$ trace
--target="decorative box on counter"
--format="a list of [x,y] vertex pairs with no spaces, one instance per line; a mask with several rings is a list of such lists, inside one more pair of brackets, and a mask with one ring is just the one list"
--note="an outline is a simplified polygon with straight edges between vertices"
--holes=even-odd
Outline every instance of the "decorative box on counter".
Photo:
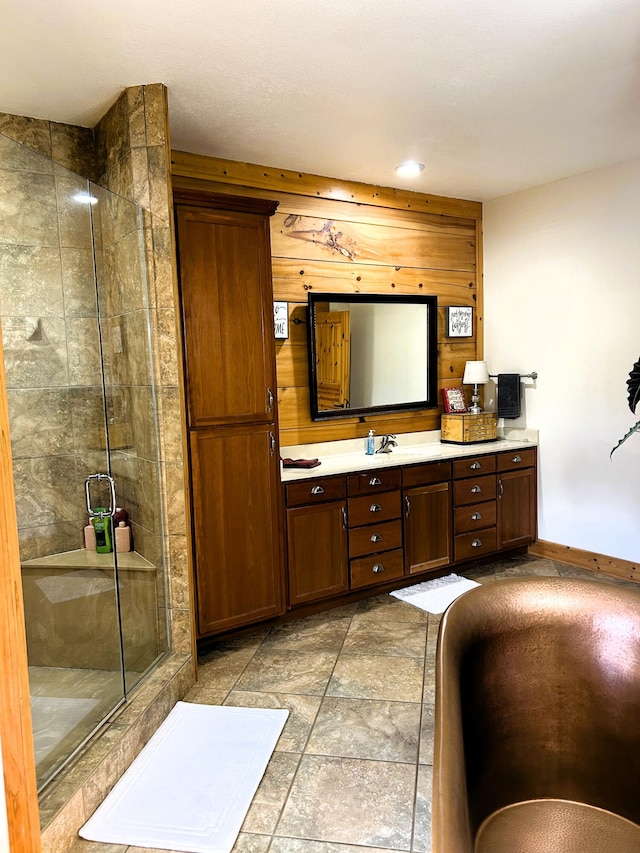
[[446,443],[466,444],[497,440],[497,419],[495,413],[483,412],[478,414],[465,413],[455,414],[443,414],[441,424],[441,442]]

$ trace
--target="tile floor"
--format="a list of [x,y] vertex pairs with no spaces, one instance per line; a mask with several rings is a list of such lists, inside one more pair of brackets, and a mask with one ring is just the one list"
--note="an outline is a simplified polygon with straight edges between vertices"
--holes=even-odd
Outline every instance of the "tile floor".
[[[234,850],[240,853],[358,853],[393,850],[431,853],[430,828],[435,681],[434,663],[439,619],[388,595],[383,595],[217,645],[199,660],[199,681],[185,699],[190,702],[289,709],[290,715],[244,823]],[[494,563],[461,574],[484,583],[508,576],[557,575],[595,578],[594,574],[548,560],[527,556]],[[151,850],[77,840],[70,849],[74,853],[157,853]],[[602,582],[624,583],[601,577]]]

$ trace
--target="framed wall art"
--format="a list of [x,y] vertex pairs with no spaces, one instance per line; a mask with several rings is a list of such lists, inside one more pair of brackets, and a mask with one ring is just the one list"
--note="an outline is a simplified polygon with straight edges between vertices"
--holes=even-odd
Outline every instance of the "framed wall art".
[[472,337],[473,333],[473,308],[468,306],[451,306],[447,308],[447,337]]
[[274,323],[275,339],[287,339],[289,334],[288,329],[288,303],[284,301],[274,301]]
[[453,387],[449,388],[442,388],[443,404],[445,413],[466,413],[467,411],[463,389],[460,387]]

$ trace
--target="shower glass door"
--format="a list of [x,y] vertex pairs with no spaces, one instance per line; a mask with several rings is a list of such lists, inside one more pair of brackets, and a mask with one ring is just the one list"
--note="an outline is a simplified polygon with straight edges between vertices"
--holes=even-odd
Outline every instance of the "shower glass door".
[[[40,789],[54,777],[166,651],[167,639],[162,562],[157,441],[141,213],[137,206],[54,164],[51,160],[0,134],[0,316],[2,328],[21,557],[37,780]],[[114,479],[119,516],[126,522],[132,550],[117,550],[114,523],[108,518],[111,549],[85,547],[93,538],[85,496],[85,480],[93,474],[106,475],[89,481],[92,510],[113,507],[110,477]]]

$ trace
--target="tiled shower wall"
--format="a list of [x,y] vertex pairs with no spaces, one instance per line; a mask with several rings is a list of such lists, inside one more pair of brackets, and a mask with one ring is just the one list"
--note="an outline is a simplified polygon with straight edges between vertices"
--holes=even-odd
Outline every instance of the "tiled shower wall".
[[[143,208],[151,330],[159,420],[159,450],[161,485],[161,507],[163,522],[163,548],[168,571],[170,637],[173,651],[191,653],[191,621],[184,484],[178,329],[171,228],[172,210],[166,88],[161,83],[128,88],[94,129],[99,177],[98,182],[109,190],[133,201]],[[133,348],[143,326],[135,310],[124,309],[109,321],[121,325],[121,331]],[[143,416],[145,391],[139,385],[134,410]],[[147,497],[131,492],[131,502],[142,505]],[[135,454],[143,459],[150,448],[138,448]],[[121,462],[125,466],[132,464],[123,451]]]
[[[3,284],[0,293],[0,313],[3,318],[3,335],[22,560],[82,547],[82,530],[86,522],[84,479],[89,470],[104,470],[105,444],[97,318],[89,206],[68,203],[74,193],[86,191],[88,183],[53,161],[52,154],[70,153],[78,141],[85,142],[87,136],[74,133],[63,147],[64,133],[58,129],[54,137],[37,123],[0,116],[0,186],[2,201],[0,209],[0,274]],[[7,132],[26,137],[42,154],[8,137]],[[77,157],[62,157],[67,163],[77,162]],[[90,158],[86,170],[94,168]]]
[[[74,454],[66,451],[71,436],[92,435],[91,444],[96,442],[94,397],[98,397],[99,368],[95,344],[97,323],[92,269],[89,288],[90,232],[83,227],[79,245],[68,245],[69,217],[78,215],[57,202],[56,182],[71,179],[58,166],[72,169],[142,207],[158,412],[161,497],[156,498],[145,475],[153,461],[155,437],[150,429],[151,377],[140,374],[138,350],[147,344],[143,305],[129,287],[128,251],[119,254],[114,241],[103,240],[102,286],[109,289],[106,346],[109,388],[109,416],[114,419],[115,472],[122,482],[119,500],[132,509],[136,549],[153,557],[154,542],[161,542],[168,578],[170,647],[175,652],[191,653],[191,622],[186,527],[176,311],[173,276],[166,88],[160,84],[128,88],[93,130],[0,113],[0,160],[2,175],[17,191],[22,227],[42,228],[45,218],[59,223],[60,245],[47,252],[41,236],[22,252],[12,247],[5,257],[17,282],[11,297],[26,304],[2,306],[2,315],[23,318],[3,330],[8,360],[8,378],[12,391],[31,391],[30,399],[10,400],[12,440],[17,437],[19,475],[33,484],[19,511],[20,524],[34,528],[25,541],[23,559],[80,546],[85,513],[79,497],[70,502],[66,492]],[[88,392],[76,407],[61,408],[59,390],[52,394],[44,374],[62,361],[72,382],[63,392],[73,398],[77,382]],[[34,432],[34,407],[38,407],[39,462],[20,458],[20,435]],[[34,325],[28,301],[29,287],[46,289],[49,319]],[[44,157],[33,156],[33,163],[16,160],[18,150],[28,159],[29,152],[14,143],[19,143]],[[19,387],[20,370],[30,374],[23,377],[29,388]],[[62,303],[73,313],[59,316]],[[49,357],[33,356],[46,348]],[[159,588],[160,607],[165,601]]]

